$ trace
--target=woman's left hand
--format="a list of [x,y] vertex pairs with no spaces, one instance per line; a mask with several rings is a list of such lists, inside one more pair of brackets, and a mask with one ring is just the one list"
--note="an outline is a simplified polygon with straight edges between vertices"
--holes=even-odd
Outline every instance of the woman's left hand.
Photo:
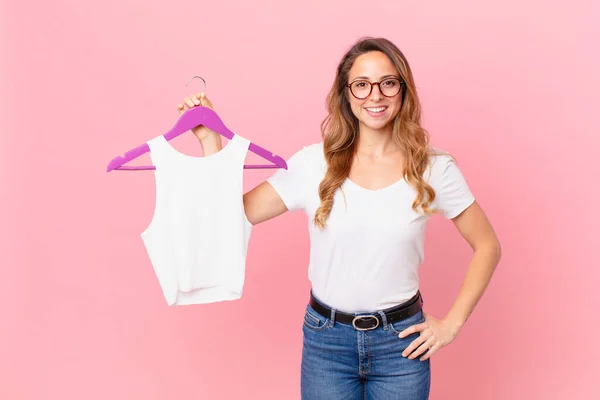
[[452,342],[456,337],[461,329],[454,324],[447,320],[435,318],[423,312],[425,321],[419,324],[413,325],[400,332],[399,337],[401,338],[413,333],[420,332],[420,336],[413,341],[402,353],[403,356],[413,359],[426,352],[419,360],[424,361],[431,357],[436,351]]

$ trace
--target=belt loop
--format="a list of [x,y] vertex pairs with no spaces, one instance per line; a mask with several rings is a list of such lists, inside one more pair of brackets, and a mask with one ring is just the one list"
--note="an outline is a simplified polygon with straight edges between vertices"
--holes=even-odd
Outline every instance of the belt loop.
[[386,330],[388,329],[387,319],[385,314],[382,310],[378,310],[377,313],[380,315],[383,322],[383,329]]
[[336,309],[332,307],[331,308],[330,320],[329,324],[331,328],[332,327],[335,325],[335,321]]

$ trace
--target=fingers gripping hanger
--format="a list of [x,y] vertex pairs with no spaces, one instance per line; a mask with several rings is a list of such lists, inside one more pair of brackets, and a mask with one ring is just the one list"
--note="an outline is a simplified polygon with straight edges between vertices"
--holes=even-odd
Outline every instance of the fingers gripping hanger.
[[[203,125],[208,128],[231,140],[234,136],[233,132],[227,128],[219,116],[211,108],[202,106],[196,106],[189,109],[182,114],[174,126],[162,136],[168,141],[193,128],[199,125]],[[148,144],[146,143],[126,152],[123,157],[117,156],[107,165],[107,172],[114,170],[154,170],[156,166],[125,166],[123,165],[150,151]],[[260,146],[250,142],[248,150],[273,163],[272,165],[244,165],[245,169],[288,168],[285,160]],[[206,82],[199,76],[193,76],[186,85],[187,87],[194,78],[200,78],[204,83],[204,92],[206,88]]]

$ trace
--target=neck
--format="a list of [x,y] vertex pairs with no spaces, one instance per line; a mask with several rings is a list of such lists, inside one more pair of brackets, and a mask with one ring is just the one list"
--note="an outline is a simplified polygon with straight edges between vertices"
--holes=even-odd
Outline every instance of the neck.
[[358,153],[375,157],[380,156],[386,153],[397,151],[398,149],[392,138],[392,126],[390,123],[381,129],[373,129],[360,124],[358,137],[356,138],[357,142],[356,149]]

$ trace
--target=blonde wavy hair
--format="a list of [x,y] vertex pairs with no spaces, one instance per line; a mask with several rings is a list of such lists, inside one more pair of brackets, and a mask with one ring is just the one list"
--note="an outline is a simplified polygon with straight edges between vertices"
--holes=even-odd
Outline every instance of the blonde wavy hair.
[[387,55],[396,68],[401,78],[405,83],[402,89],[402,107],[393,122],[393,140],[405,152],[404,179],[416,190],[417,194],[412,204],[414,210],[424,215],[440,212],[430,207],[436,196],[434,189],[423,179],[423,175],[428,166],[431,155],[440,154],[429,145],[429,134],[421,125],[421,107],[409,63],[401,51],[391,42],[384,38],[365,37],[360,39],[347,51],[338,64],[335,80],[326,99],[326,106],[328,114],[321,124],[321,131],[323,139],[324,154],[327,164],[327,171],[319,186],[320,205],[316,211],[313,222],[320,229],[325,228],[327,219],[332,209],[335,193],[349,175],[353,158],[357,149],[358,121],[350,107],[347,84],[350,70],[356,58],[362,54],[373,51],[380,51]]

